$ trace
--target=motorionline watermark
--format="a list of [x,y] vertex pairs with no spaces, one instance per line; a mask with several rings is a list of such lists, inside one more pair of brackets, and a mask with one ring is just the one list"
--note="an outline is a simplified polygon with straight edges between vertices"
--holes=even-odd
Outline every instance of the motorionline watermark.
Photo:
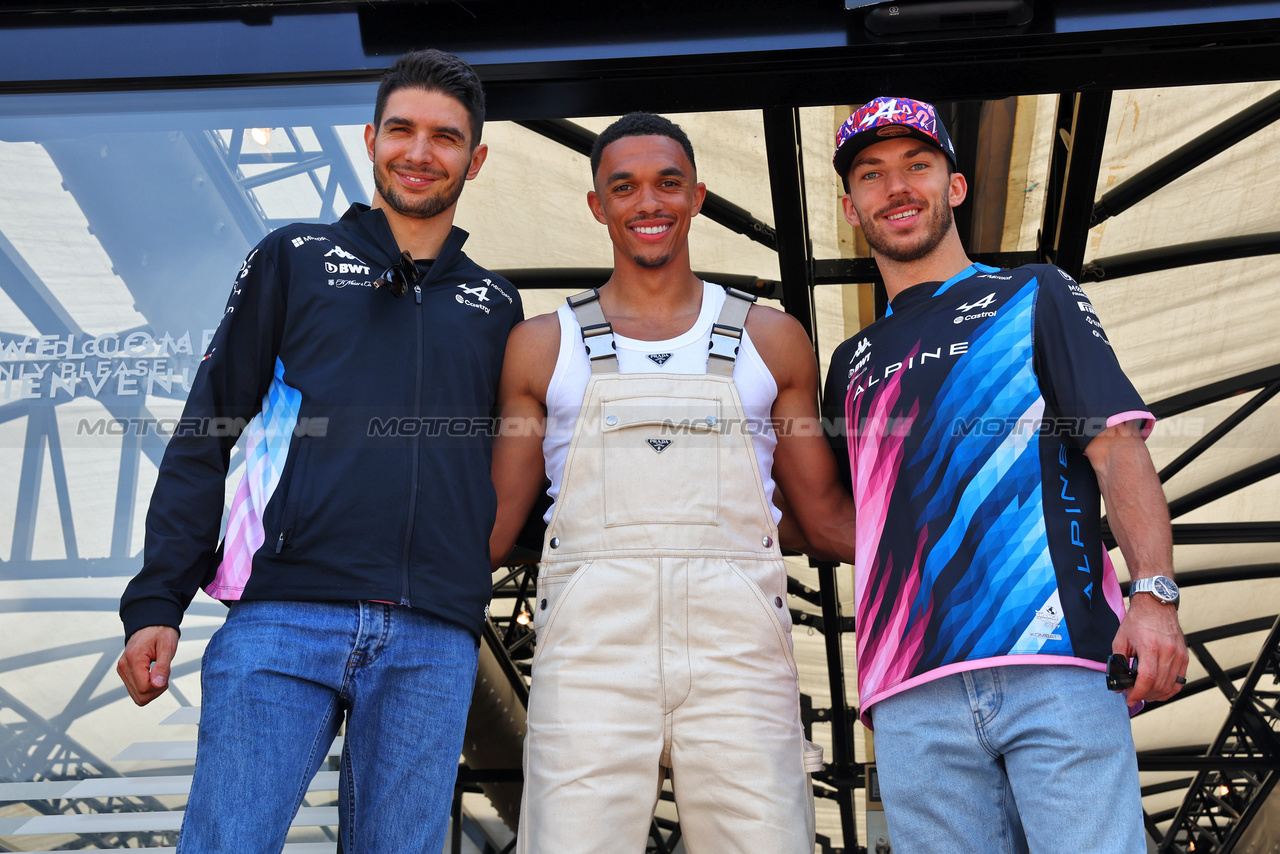
[[[400,415],[347,416],[341,434],[351,438],[447,437],[452,438],[545,436],[548,430],[566,432],[573,430],[576,418],[558,426],[541,417],[494,418],[489,416],[459,415],[406,416]],[[605,433],[634,429],[662,437],[716,433],[729,435],[846,438],[850,431],[844,417],[734,418],[658,418],[622,415]],[[75,437],[113,437],[136,436],[236,438],[247,430],[253,419],[240,416],[174,417],[139,416],[123,417],[82,417],[75,422]],[[1094,437],[1109,427],[1107,418],[1033,418],[979,417],[954,419],[940,431],[952,437],[997,438],[1007,436]],[[860,420],[854,433],[860,437],[904,437],[923,434],[922,430],[938,431],[939,424],[908,417]],[[319,438],[331,435],[334,418],[327,416],[303,416],[293,423],[267,422],[262,430],[269,435],[288,432],[295,436]],[[1206,419],[1186,416],[1161,422],[1152,439],[1197,438],[1205,433]]]
[[[98,436],[144,436],[233,438],[241,435],[252,420],[242,417],[162,417],[138,416],[134,417],[115,417],[81,418],[76,422],[75,435],[91,437]],[[329,417],[302,417],[288,430],[295,436],[323,437],[328,433]]]

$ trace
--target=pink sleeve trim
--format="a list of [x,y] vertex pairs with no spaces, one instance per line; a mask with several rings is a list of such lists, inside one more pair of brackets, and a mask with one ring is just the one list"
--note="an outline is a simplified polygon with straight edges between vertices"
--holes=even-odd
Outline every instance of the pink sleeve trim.
[[1048,654],[1026,654],[1001,656],[953,663],[898,683],[865,699],[859,711],[860,720],[869,729],[873,729],[868,711],[877,702],[912,688],[940,678],[962,672],[996,666],[1017,665],[1065,665],[1080,666],[1100,672],[1106,672],[1106,663],[1076,657]]
[[1114,415],[1108,418],[1107,423],[1108,428],[1130,421],[1136,420],[1140,420],[1144,422],[1142,427],[1141,436],[1144,440],[1148,438],[1152,431],[1156,420],[1154,415],[1148,411],[1126,411]]

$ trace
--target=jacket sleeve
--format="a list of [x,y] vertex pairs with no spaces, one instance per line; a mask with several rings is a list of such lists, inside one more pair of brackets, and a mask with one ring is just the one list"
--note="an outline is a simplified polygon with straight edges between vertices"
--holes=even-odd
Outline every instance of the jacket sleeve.
[[283,333],[286,296],[274,257],[266,250],[270,237],[251,252],[236,277],[223,316],[193,380],[182,416],[165,449],[146,519],[143,567],[123,593],[120,609],[126,639],[140,628],[155,625],[178,627],[185,610],[200,586],[209,582],[215,570],[230,453],[246,424],[260,410],[271,381]]

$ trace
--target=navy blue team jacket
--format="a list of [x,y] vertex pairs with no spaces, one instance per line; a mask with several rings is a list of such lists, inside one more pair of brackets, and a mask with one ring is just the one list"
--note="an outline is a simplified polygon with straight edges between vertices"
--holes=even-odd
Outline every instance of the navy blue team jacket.
[[[520,298],[511,283],[479,267],[461,251],[467,233],[455,227],[434,263],[419,263],[421,278],[401,299],[372,283],[397,261],[399,251],[383,212],[354,204],[337,223],[288,225],[270,234],[250,253],[237,277],[224,315],[196,376],[182,418],[165,451],[147,519],[143,569],[124,592],[120,611],[127,636],[147,625],[177,626],[198,587],[220,600],[381,600],[409,605],[480,632],[490,594],[489,541],[497,500],[490,478],[491,419],[508,331],[523,318]],[[231,505],[225,540],[218,543],[230,454],[241,432],[246,433],[246,468]]]

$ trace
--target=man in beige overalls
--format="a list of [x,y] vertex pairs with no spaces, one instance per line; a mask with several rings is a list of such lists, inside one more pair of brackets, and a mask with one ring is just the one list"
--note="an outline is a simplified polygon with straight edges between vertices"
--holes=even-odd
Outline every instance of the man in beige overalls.
[[817,367],[808,337],[794,318],[702,281],[690,271],[688,229],[704,198],[688,139],[678,127],[658,116],[631,113],[602,133],[591,156],[595,187],[587,201],[613,241],[615,269],[604,287],[571,297],[567,308],[523,322],[511,334],[499,394],[503,422],[493,458],[499,509],[491,546],[496,563],[507,555],[547,475],[554,501],[544,542],[534,615],[537,643],[529,705],[519,851],[537,854],[641,854],[665,773],[670,773],[686,849],[692,854],[812,854],[814,839],[811,772],[820,768],[821,752],[804,741],[773,482],[796,518],[781,519],[782,535],[826,556],[852,558],[852,499],[838,486],[833,459],[817,423]]

